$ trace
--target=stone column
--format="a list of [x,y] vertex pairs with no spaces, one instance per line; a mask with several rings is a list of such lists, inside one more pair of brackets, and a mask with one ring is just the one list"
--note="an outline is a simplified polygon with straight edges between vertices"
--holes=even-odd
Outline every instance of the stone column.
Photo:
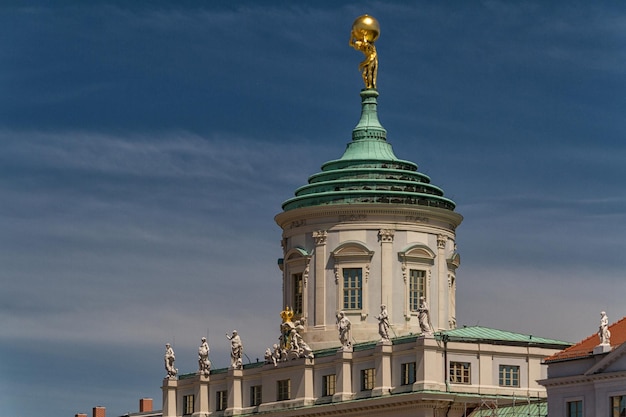
[[353,396],[352,387],[352,360],[353,352],[350,350],[339,350],[336,354],[339,360],[336,366],[336,391],[333,397],[333,402],[350,400]]
[[392,309],[394,304],[392,300],[393,288],[393,278],[392,274],[393,266],[393,259],[392,252],[393,246],[394,230],[386,229],[380,229],[378,234],[381,245],[381,295],[380,304],[385,304],[387,308],[390,317],[394,317]]
[[241,410],[243,405],[242,386],[243,370],[239,369],[229,369],[227,377],[228,403],[228,407],[223,414],[226,416],[231,416],[241,414]]
[[381,341],[376,345],[374,354],[375,360],[375,386],[371,393],[373,397],[378,396],[389,395],[392,387],[391,374],[391,363],[392,345],[391,341]]
[[325,327],[326,283],[325,276],[326,250],[327,231],[320,230],[313,232],[313,237],[315,241],[315,301],[314,322],[314,326]]
[[437,238],[437,244],[438,248],[437,257],[437,285],[438,297],[436,310],[437,314],[436,320],[431,319],[436,327],[433,331],[448,329],[448,302],[447,298],[449,293],[448,284],[446,254],[445,250],[448,237],[441,234]]
[[177,415],[176,392],[178,380],[174,379],[165,378],[163,381],[162,391],[163,393],[163,404],[162,409],[163,417],[176,417]]

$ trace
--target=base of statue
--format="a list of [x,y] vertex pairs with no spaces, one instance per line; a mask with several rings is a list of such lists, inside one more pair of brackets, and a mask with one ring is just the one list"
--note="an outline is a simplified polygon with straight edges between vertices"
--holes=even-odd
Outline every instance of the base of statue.
[[593,354],[601,354],[610,352],[612,349],[611,345],[609,344],[601,344],[596,346],[595,346],[593,350]]

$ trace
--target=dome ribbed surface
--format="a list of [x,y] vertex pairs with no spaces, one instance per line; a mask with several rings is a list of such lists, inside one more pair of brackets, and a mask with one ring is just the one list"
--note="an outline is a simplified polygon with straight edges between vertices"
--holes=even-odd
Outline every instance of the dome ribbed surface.
[[310,177],[307,185],[298,188],[295,192],[295,197],[284,202],[282,207],[284,211],[306,207],[336,204],[391,204],[428,206],[454,210],[455,204],[452,200],[445,198],[443,190],[431,184],[428,176],[417,171],[418,167],[415,163],[398,159],[386,139],[387,132],[379,122],[377,112],[377,102],[378,92],[374,89],[361,90],[362,105],[361,118],[352,133],[352,140],[347,146],[346,150],[340,159],[327,162],[321,167],[322,171]]

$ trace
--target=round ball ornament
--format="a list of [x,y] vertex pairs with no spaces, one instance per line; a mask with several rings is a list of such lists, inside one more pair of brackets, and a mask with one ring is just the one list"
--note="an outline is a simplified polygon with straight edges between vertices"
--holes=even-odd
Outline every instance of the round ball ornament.
[[380,35],[380,26],[378,21],[373,17],[366,14],[359,17],[355,20],[352,26],[352,33],[353,37],[359,40],[364,40],[368,42],[372,43],[377,40]]

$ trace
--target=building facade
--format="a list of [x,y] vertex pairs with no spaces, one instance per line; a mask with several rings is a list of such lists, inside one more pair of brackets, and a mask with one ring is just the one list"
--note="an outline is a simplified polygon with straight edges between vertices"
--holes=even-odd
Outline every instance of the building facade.
[[464,218],[455,211],[456,205],[412,162],[397,158],[387,140],[387,131],[379,122],[376,83],[377,59],[373,42],[379,34],[378,22],[366,14],[354,22],[351,45],[367,55],[361,66],[366,87],[361,92],[361,115],[342,157],[327,162],[282,207],[275,219],[282,230],[282,256],[278,261],[283,280],[281,343],[267,349],[265,363],[242,365],[237,335],[233,332],[231,368],[208,371],[203,364],[209,363],[200,350],[199,371],[180,375],[166,356],[168,375],[163,381],[163,417],[254,415],[289,416],[378,416],[457,417],[505,406],[529,405],[545,401],[545,389],[535,381],[546,377],[540,360],[567,347],[567,343],[481,327],[457,328],[456,303],[457,270],[461,264],[456,242],[456,230]]
[[615,417],[626,416],[626,317],[609,326],[609,340],[603,342],[600,337],[599,332],[572,346],[545,359],[548,369],[547,378],[538,382],[547,388],[548,398],[548,410],[551,417],[579,417],[608,416]]
[[[480,327],[456,328],[456,272],[461,262],[454,238],[463,217],[454,211],[456,205],[412,163],[395,157],[377,115],[377,91],[367,88],[361,92],[362,115],[342,158],[325,163],[321,172],[312,176],[308,184],[296,190],[295,197],[285,202],[275,221],[282,227],[283,258],[278,261],[283,277],[283,343],[266,352],[266,362],[240,366],[235,359],[231,368],[169,376],[163,380],[163,417],[252,415],[299,416],[466,416],[496,407],[545,402],[545,389],[535,381],[546,377],[540,360],[570,345],[563,342]],[[343,337],[337,329],[348,322],[349,336]]]

